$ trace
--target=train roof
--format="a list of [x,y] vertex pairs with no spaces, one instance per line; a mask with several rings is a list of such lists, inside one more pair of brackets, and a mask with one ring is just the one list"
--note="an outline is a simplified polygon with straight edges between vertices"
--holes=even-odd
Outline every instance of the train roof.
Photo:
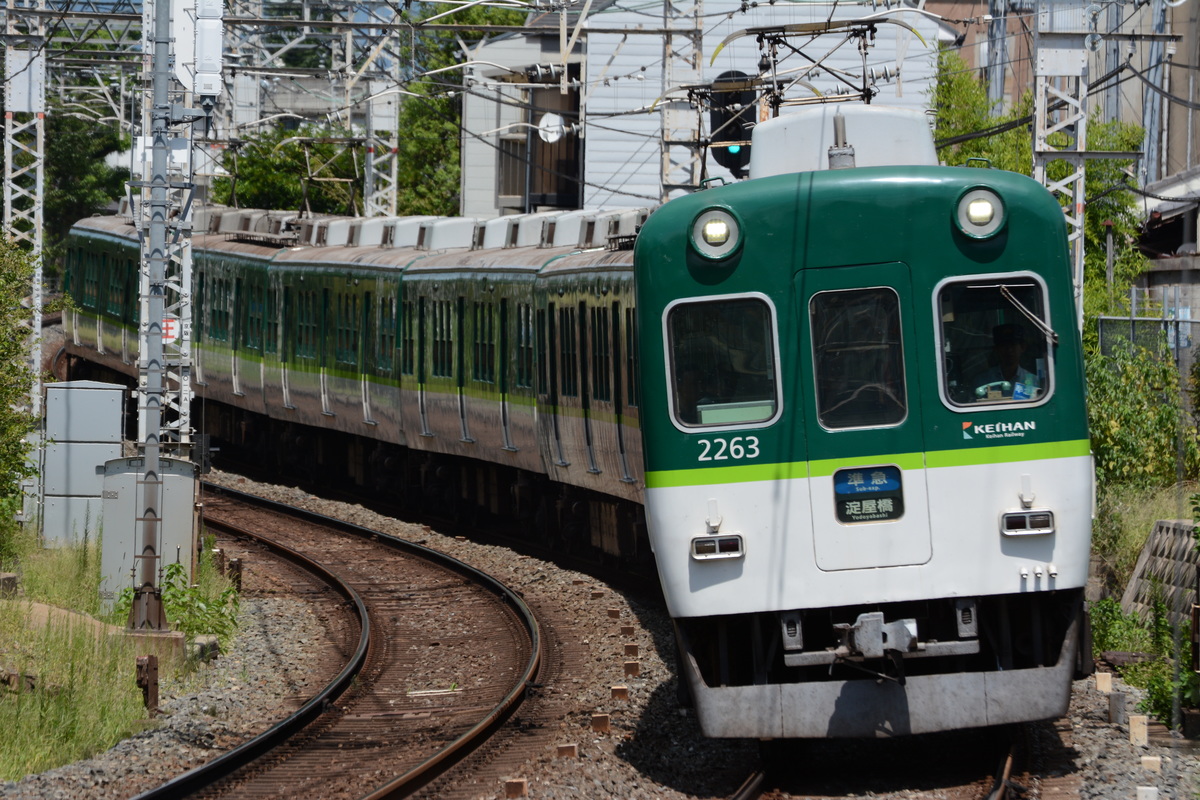
[[118,216],[94,216],[81,219],[74,223],[71,230],[88,231],[110,234],[118,237],[136,239],[137,234],[130,218]]
[[[545,269],[555,272],[593,268],[599,264],[614,266],[631,265],[631,251],[623,257],[619,245],[631,243],[651,209],[584,210],[539,212],[484,220],[468,217],[377,217],[369,218],[311,215],[303,217],[292,211],[202,206],[193,213],[193,252],[218,253],[265,261],[281,267],[360,268],[422,272],[482,269],[535,273]],[[127,206],[121,214],[80,220],[75,227],[136,241],[137,235]]]

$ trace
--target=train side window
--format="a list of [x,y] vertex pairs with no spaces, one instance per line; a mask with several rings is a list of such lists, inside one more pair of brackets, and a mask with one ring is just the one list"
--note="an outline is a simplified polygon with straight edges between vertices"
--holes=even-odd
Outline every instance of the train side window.
[[519,388],[533,388],[533,383],[535,357],[533,308],[530,304],[517,303],[517,357],[515,386]]
[[638,369],[637,355],[639,345],[635,309],[628,307],[625,311],[625,360],[627,395],[629,407],[634,408],[638,406],[639,398]]
[[375,366],[378,374],[390,374],[393,368],[393,360],[396,347],[396,315],[397,303],[395,297],[383,295],[379,299],[377,337],[375,344],[376,350]]
[[667,311],[667,325],[673,416],[683,426],[724,426],[766,422],[774,416],[778,406],[772,311],[765,301],[751,296],[676,304]]
[[1039,402],[1050,392],[1051,354],[1047,346],[1046,292],[1044,286],[1032,277],[1012,277],[949,281],[941,285],[937,291],[940,367],[943,396],[951,405],[977,407],[981,404],[1013,404]]
[[559,308],[559,326],[561,363],[560,378],[560,391],[562,396],[573,397],[578,396],[578,366],[576,309],[568,307]]
[[401,333],[401,375],[415,375],[415,363],[416,341],[414,303],[410,300],[406,300],[401,303],[400,319]]
[[472,379],[477,382],[495,384],[495,312],[493,303],[475,301],[474,306],[474,336],[472,368]]
[[611,341],[609,331],[609,315],[607,309],[599,306],[589,309],[591,328],[591,364],[592,368],[591,391],[593,400],[609,402],[612,398],[611,379]]
[[876,287],[867,289],[821,292],[809,299],[816,401],[819,423],[829,430],[897,425],[907,417],[907,405],[898,295],[891,288]]

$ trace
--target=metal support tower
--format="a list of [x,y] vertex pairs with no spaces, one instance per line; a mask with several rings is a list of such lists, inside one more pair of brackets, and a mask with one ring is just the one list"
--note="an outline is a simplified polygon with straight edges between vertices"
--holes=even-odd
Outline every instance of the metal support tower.
[[[1035,22],[1033,176],[1057,197],[1066,199],[1064,210],[1068,224],[1068,242],[1072,249],[1073,276],[1078,322],[1082,327],[1082,303],[1084,255],[1084,216],[1087,108],[1087,51],[1085,45],[1089,18],[1087,0],[1039,0]],[[1066,162],[1069,172],[1062,179],[1050,179],[1048,165],[1056,161]]]
[[370,81],[371,96],[367,106],[367,113],[364,203],[366,216],[395,216],[397,207],[399,129],[397,93],[387,93],[388,84],[381,81]]
[[[36,420],[41,416],[41,330],[43,275],[42,261],[45,169],[45,106],[46,61],[44,50],[44,23],[41,17],[23,18],[11,11],[5,15],[5,48],[6,104],[4,126],[4,233],[14,243],[27,246],[34,269],[29,299],[31,332],[27,361],[32,373],[30,411]],[[39,0],[39,8],[44,8],[44,0]]]
[[[33,269],[28,305],[29,334],[26,361],[31,373],[29,411],[36,423],[40,424],[42,409],[41,335],[43,299],[43,231],[45,172],[45,98],[46,70],[44,20],[40,17],[24,17],[15,13],[18,3],[5,14],[4,27],[5,63],[4,180],[4,234],[14,243],[27,246]],[[40,519],[40,483],[42,438],[39,430],[30,437],[34,444],[29,457],[40,475],[22,480],[23,509],[19,518],[26,523]],[[44,8],[44,0],[38,0],[38,8]]]
[[[667,99],[661,105],[661,201],[665,202],[671,197],[672,191],[681,189],[691,191],[699,188],[704,164],[699,113],[687,99]],[[663,82],[661,94],[665,96],[673,89],[685,85],[695,85],[702,82],[703,49],[702,37],[703,0],[666,0],[663,5]]]

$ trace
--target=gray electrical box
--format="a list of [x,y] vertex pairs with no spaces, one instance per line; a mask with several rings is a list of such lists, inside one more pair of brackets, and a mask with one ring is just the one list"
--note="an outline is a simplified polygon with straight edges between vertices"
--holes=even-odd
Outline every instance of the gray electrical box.
[[42,499],[42,541],[47,546],[58,546],[98,540],[102,508],[102,495],[105,463],[122,455],[122,418],[125,388],[119,385],[88,381],[73,381],[47,385],[45,395],[45,427],[41,485]]
[[[140,577],[140,561],[134,557],[141,552],[145,509],[145,461],[143,457],[114,459],[105,464],[103,478],[103,511],[104,527],[102,539],[100,599],[103,609],[110,610],[113,601],[123,589],[134,586],[135,569]],[[182,564],[190,584],[197,549],[195,524],[197,480],[195,463],[186,460],[162,457],[160,461],[161,490],[157,506],[159,518],[156,552],[159,557],[156,574],[156,586],[167,564],[178,562]]]

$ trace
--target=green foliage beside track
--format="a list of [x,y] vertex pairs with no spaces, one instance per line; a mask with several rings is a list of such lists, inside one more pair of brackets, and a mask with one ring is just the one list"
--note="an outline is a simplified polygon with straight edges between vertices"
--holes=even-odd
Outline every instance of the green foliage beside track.
[[0,498],[18,495],[21,480],[34,473],[26,459],[30,450],[26,435],[34,428],[35,420],[27,410],[33,375],[27,357],[29,350],[29,330],[26,323],[29,313],[20,301],[30,293],[33,265],[27,253],[7,240],[0,240]]

